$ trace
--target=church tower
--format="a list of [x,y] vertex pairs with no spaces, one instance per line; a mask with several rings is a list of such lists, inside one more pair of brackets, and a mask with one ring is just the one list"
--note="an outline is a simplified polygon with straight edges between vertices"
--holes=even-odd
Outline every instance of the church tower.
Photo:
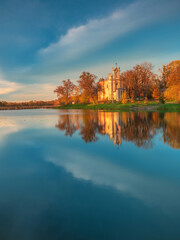
[[113,91],[115,91],[119,88],[121,87],[120,84],[120,68],[118,68],[117,65],[114,69],[112,66],[113,78]]

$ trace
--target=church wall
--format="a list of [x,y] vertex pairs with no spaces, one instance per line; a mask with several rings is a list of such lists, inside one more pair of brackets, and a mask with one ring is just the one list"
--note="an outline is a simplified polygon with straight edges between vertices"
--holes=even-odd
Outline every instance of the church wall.
[[106,100],[114,100],[119,101],[122,94],[122,84],[120,78],[120,68],[119,68],[115,67],[117,68],[112,68],[112,70],[113,74],[109,73],[107,79],[101,83],[103,84],[102,91],[101,90],[98,94],[98,99],[99,101]]

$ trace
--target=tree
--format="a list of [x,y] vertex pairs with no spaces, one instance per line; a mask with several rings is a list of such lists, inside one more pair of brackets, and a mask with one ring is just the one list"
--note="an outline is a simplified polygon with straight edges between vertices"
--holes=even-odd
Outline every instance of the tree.
[[121,74],[121,81],[123,82],[123,86],[126,91],[127,95],[127,96],[129,99],[133,99],[135,96],[135,92],[137,89],[136,83],[135,80],[134,72],[133,70],[129,70],[127,71],[126,71],[122,73]]
[[78,86],[75,86],[74,90],[73,99],[75,102],[75,103],[79,103],[80,99],[80,91]]
[[75,88],[75,85],[69,80],[71,79],[66,79],[68,80],[64,80],[62,81],[63,85],[62,86],[58,86],[54,91],[56,93],[57,93],[58,98],[61,98],[64,102],[65,104],[69,104],[71,96],[72,96],[74,88]]
[[146,97],[150,97],[151,95],[151,87],[156,78],[156,76],[152,71],[152,64],[150,63],[144,62],[146,63],[138,64],[132,68],[134,69],[129,70],[125,72],[121,73],[121,80],[123,83],[125,91],[126,89],[127,98],[132,99],[132,100],[138,98],[140,99],[141,97],[145,98]]
[[79,87],[82,91],[82,95],[83,94],[87,97],[90,102],[91,100],[91,98],[93,102],[96,102],[97,101],[98,93],[98,84],[95,83],[95,79],[97,78],[95,75],[88,72],[84,72],[80,75],[80,79],[78,80],[79,86]]
[[136,92],[136,97],[140,98],[139,99],[142,97],[150,97],[151,95],[151,90],[150,92],[151,86],[155,77],[154,73],[152,72],[152,68],[153,68],[151,63],[145,62],[144,63],[136,65],[133,69],[134,71],[134,77]]
[[160,94],[159,88],[155,85],[153,85],[152,90],[152,96],[155,100],[159,100],[160,98],[161,92]]
[[126,90],[125,90],[122,95],[121,98],[121,100],[122,104],[126,104],[127,102],[127,95]]
[[176,60],[178,61],[173,61],[167,65],[165,66],[163,66],[164,71],[162,74],[164,77],[166,83],[165,98],[168,100],[172,100],[180,102],[180,60]]
[[100,78],[97,84],[98,90],[98,100],[104,100],[105,96],[104,81],[106,80],[104,78]]

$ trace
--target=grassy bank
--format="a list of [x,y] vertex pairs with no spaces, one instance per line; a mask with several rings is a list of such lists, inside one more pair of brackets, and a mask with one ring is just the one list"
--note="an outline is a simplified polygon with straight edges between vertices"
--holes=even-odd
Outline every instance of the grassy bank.
[[163,105],[157,107],[157,110],[160,111],[175,112],[180,112],[180,104],[171,103],[173,104],[168,103],[167,104],[163,104]]
[[58,107],[58,109],[80,109],[99,110],[108,110],[127,111],[159,111],[178,112],[176,111],[180,112],[180,104],[173,103],[169,103],[161,104],[157,102],[152,101],[145,104],[144,102],[137,103],[129,103],[125,104],[117,103],[113,103],[95,104],[81,104],[67,105]]

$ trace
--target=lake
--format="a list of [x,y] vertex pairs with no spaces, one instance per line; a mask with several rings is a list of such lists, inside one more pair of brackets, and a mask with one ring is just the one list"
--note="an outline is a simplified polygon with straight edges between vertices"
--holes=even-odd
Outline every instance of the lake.
[[102,240],[136,240],[144,239],[149,240],[169,240],[180,239],[180,113],[136,112],[114,112],[71,110],[57,110],[46,109],[42,110],[0,111],[0,240],[7,240]]

